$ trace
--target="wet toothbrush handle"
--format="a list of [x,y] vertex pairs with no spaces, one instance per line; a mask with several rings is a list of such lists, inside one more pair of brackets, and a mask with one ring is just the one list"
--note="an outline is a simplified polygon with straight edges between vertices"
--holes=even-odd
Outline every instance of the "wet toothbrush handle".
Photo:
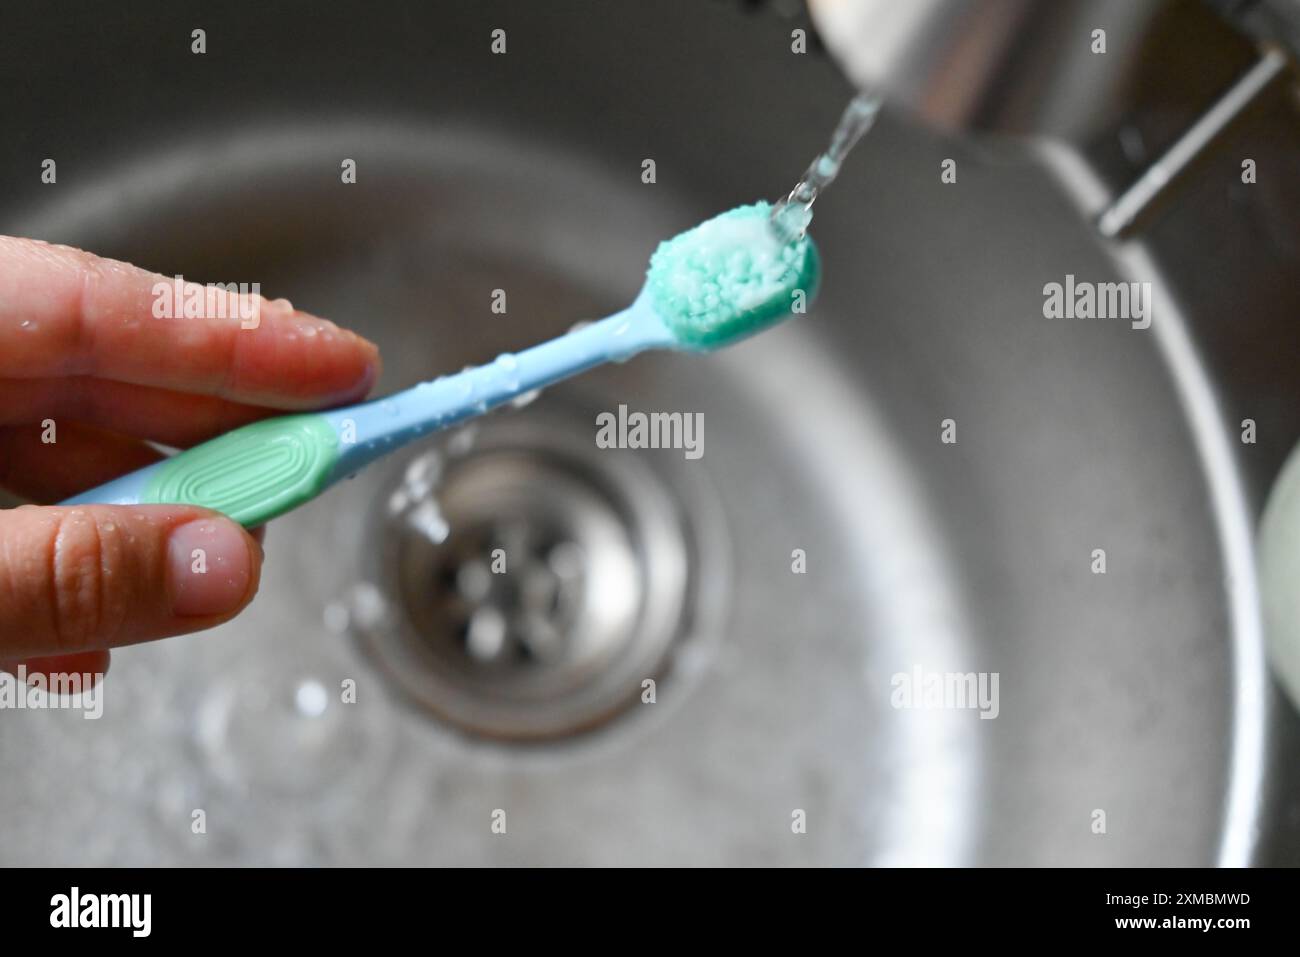
[[647,349],[672,346],[672,338],[642,296],[630,308],[515,354],[426,383],[382,399],[324,413],[342,439],[333,480],[343,478],[406,443],[428,433],[474,417],[526,393],[544,387],[608,361],[627,358]]
[[512,356],[419,386],[387,398],[321,413],[288,415],[255,422],[64,501],[64,505],[182,503],[213,508],[251,528],[309,501],[330,485],[415,438],[478,415],[521,394],[542,387],[606,361],[628,357],[646,349],[672,346],[673,339],[642,295],[629,309]]

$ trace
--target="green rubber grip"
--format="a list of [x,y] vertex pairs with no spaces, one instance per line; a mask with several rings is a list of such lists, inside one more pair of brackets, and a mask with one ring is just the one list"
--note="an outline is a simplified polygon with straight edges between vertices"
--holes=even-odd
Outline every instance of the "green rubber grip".
[[334,427],[320,414],[304,414],[279,417],[248,424],[170,458],[158,469],[140,499],[145,504],[193,504],[222,512],[246,527],[255,527],[316,497],[328,484],[339,456],[339,439]]

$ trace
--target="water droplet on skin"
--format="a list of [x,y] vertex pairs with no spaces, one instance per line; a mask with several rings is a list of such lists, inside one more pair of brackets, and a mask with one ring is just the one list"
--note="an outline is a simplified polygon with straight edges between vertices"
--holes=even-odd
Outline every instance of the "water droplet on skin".
[[315,338],[319,333],[319,329],[315,324],[308,323],[301,326],[301,333],[304,338]]
[[502,370],[510,371],[517,368],[518,363],[514,355],[506,353],[497,357],[496,363]]
[[630,321],[625,321],[615,328],[614,333],[615,336],[621,336],[625,334],[630,327]]
[[31,320],[22,320],[19,324],[20,328],[29,331],[36,329],[36,323]]

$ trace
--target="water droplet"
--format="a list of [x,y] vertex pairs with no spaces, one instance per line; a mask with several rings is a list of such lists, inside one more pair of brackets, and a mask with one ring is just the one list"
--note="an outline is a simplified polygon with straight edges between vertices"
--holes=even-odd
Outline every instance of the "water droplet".
[[484,661],[494,660],[504,648],[508,629],[504,615],[497,609],[491,606],[482,606],[474,611],[469,620],[466,641],[467,650],[473,658]]
[[456,587],[461,597],[473,604],[479,603],[486,599],[491,589],[492,577],[490,570],[483,561],[468,561],[457,570],[456,577]]
[[471,424],[456,431],[450,438],[447,445],[448,451],[454,455],[464,455],[472,449],[477,433],[476,427]]
[[399,404],[391,400],[384,400],[381,404],[381,408],[390,416],[395,417],[399,414],[400,410]]
[[630,321],[624,321],[615,328],[614,333],[615,336],[624,336],[630,327]]
[[19,324],[20,328],[29,331],[36,329],[37,327],[36,323],[31,320],[22,320]]
[[506,353],[497,357],[496,363],[502,370],[510,371],[517,368],[518,363],[514,355]]
[[328,694],[325,688],[319,681],[309,679],[300,683],[295,691],[294,698],[295,706],[299,714],[305,717],[318,717],[324,713],[328,705]]
[[339,601],[333,601],[323,609],[323,621],[327,629],[336,634],[341,634],[347,631],[350,618],[346,605]]
[[[430,494],[438,482],[442,467],[442,457],[434,450],[420,456],[412,461],[408,466],[404,476],[404,490],[411,500],[421,499]],[[403,503],[403,508],[410,503]]]
[[378,587],[368,582],[362,582],[355,587],[351,596],[351,618],[361,627],[365,629],[374,628],[383,622],[387,614],[388,608],[386,600]]
[[406,519],[410,526],[425,536],[434,544],[442,544],[447,538],[450,533],[450,528],[441,514],[435,501],[431,498],[424,501],[417,507],[407,513]]
[[523,393],[513,398],[510,404],[512,408],[521,409],[535,401],[541,394],[542,389],[534,389]]

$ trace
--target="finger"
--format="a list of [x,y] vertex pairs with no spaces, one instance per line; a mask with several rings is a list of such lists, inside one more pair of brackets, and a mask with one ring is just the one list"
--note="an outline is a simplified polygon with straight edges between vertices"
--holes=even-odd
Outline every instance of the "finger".
[[0,424],[14,425],[73,419],[177,447],[187,447],[228,430],[274,413],[272,409],[235,403],[218,398],[88,377],[65,378],[0,379]]
[[[242,403],[298,408],[362,398],[378,376],[378,354],[375,345],[324,320],[296,311],[282,300],[268,302],[259,295],[209,294],[201,284],[184,283],[177,298],[174,279],[67,247],[0,236],[0,376],[20,378],[86,375],[218,396]],[[206,318],[156,318],[155,304],[172,307],[167,312],[184,316],[185,301],[197,295]]]
[[262,558],[261,548],[239,525],[216,513],[190,506],[93,506],[71,507],[24,506],[0,513],[0,659],[14,660],[72,654],[196,631],[227,621],[247,605],[257,590]]
[[0,671],[6,671],[25,680],[29,680],[35,676],[42,676],[48,685],[55,676],[66,675],[89,676],[89,687],[94,687],[109,669],[111,655],[108,650],[94,650],[74,654],[32,658],[16,662],[0,662]]
[[43,504],[61,501],[77,493],[158,461],[162,455],[144,443],[115,433],[72,422],[66,422],[58,426],[51,444],[44,440],[46,432],[40,426],[0,427],[0,485],[22,497]]

